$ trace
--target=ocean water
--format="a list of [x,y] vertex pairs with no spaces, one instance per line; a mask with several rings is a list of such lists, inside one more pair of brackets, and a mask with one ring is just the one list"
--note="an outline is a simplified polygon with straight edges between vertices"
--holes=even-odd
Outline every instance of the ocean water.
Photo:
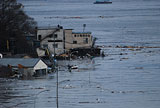
[[155,45],[159,44],[160,40],[159,39],[160,31],[159,33],[160,27],[160,13],[159,15],[160,11],[159,5],[160,7],[160,2],[157,0],[114,0],[112,4],[93,4],[94,0],[58,0],[60,1],[54,0],[21,0],[25,7],[26,12],[37,21],[38,21],[38,26],[54,26],[59,24],[63,26],[65,27],[63,28],[71,28],[76,30],[74,31],[82,31],[83,29],[83,24],[86,24],[86,31],[91,31],[95,37],[96,37],[100,40],[98,42],[102,44],[103,45],[117,43],[117,42],[130,44],[131,43],[141,45]]
[[[91,59],[81,59],[69,61],[59,61],[59,108],[126,108],[159,108],[160,104],[160,19],[160,0],[112,0],[113,4],[93,4],[94,0],[18,0],[24,4],[24,9],[28,15],[34,18],[38,22],[38,26],[55,26],[59,24],[67,29],[69,28],[74,29],[74,31],[83,31],[83,24],[86,24],[85,31],[91,31],[93,36],[98,38],[96,44],[100,46],[105,53],[107,57],[98,57]],[[55,74],[51,74],[36,79],[28,80],[4,79],[0,79],[0,108],[6,108],[10,107],[21,108],[56,108],[56,79]],[[72,72],[68,72],[66,65],[68,64],[75,64],[79,66],[79,70],[72,70]],[[135,48],[125,48],[121,47],[117,48],[116,46],[135,46]]]

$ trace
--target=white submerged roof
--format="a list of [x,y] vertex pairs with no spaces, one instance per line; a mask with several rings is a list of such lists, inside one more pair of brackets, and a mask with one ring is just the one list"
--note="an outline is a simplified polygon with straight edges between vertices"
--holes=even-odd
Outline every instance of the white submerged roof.
[[4,59],[0,59],[0,65],[4,65],[5,66],[9,65],[14,66],[18,66],[18,64],[20,64],[27,67],[33,67],[37,64],[40,59],[38,58],[30,58],[32,59],[28,58],[30,59],[26,58],[28,59],[20,58],[2,58]]

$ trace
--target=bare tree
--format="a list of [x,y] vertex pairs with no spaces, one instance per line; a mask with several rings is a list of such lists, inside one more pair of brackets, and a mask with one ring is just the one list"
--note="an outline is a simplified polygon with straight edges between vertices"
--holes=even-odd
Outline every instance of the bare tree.
[[[30,35],[35,33],[36,22],[35,22],[33,18],[29,17],[23,10],[23,6],[24,7],[21,3],[19,3],[15,0],[0,0],[0,49],[7,49],[7,45],[10,44],[9,41],[10,39],[14,39],[14,43],[11,44],[14,44],[16,49],[28,46],[25,37],[26,35]],[[9,51],[9,48],[8,49]]]

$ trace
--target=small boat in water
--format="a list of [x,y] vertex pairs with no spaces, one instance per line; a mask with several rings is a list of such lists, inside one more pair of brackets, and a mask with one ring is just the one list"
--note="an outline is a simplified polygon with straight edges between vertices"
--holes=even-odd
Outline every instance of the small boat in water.
[[70,73],[72,69],[78,69],[78,66],[76,65],[68,65],[68,69]]
[[76,65],[74,65],[70,68],[73,69],[78,69],[78,66]]
[[95,4],[112,4],[112,2],[108,0],[109,1],[97,1],[93,3]]

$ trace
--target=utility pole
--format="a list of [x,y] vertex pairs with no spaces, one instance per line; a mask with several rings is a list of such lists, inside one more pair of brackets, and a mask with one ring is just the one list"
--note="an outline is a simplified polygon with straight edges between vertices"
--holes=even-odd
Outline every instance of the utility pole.
[[57,96],[56,95],[57,98],[57,108],[59,108],[59,104],[58,97],[58,69],[56,69],[57,79],[57,89],[56,87],[57,94],[56,92]]
[[55,42],[55,35],[53,33],[54,40],[54,72],[56,72],[56,102],[57,108],[59,108],[58,94],[58,85],[59,87],[58,82],[58,67],[56,67],[56,63],[55,62],[56,62],[56,58],[55,53],[56,55],[55,50],[55,45],[56,47]]
[[83,32],[84,32],[86,25],[87,24],[83,24]]

